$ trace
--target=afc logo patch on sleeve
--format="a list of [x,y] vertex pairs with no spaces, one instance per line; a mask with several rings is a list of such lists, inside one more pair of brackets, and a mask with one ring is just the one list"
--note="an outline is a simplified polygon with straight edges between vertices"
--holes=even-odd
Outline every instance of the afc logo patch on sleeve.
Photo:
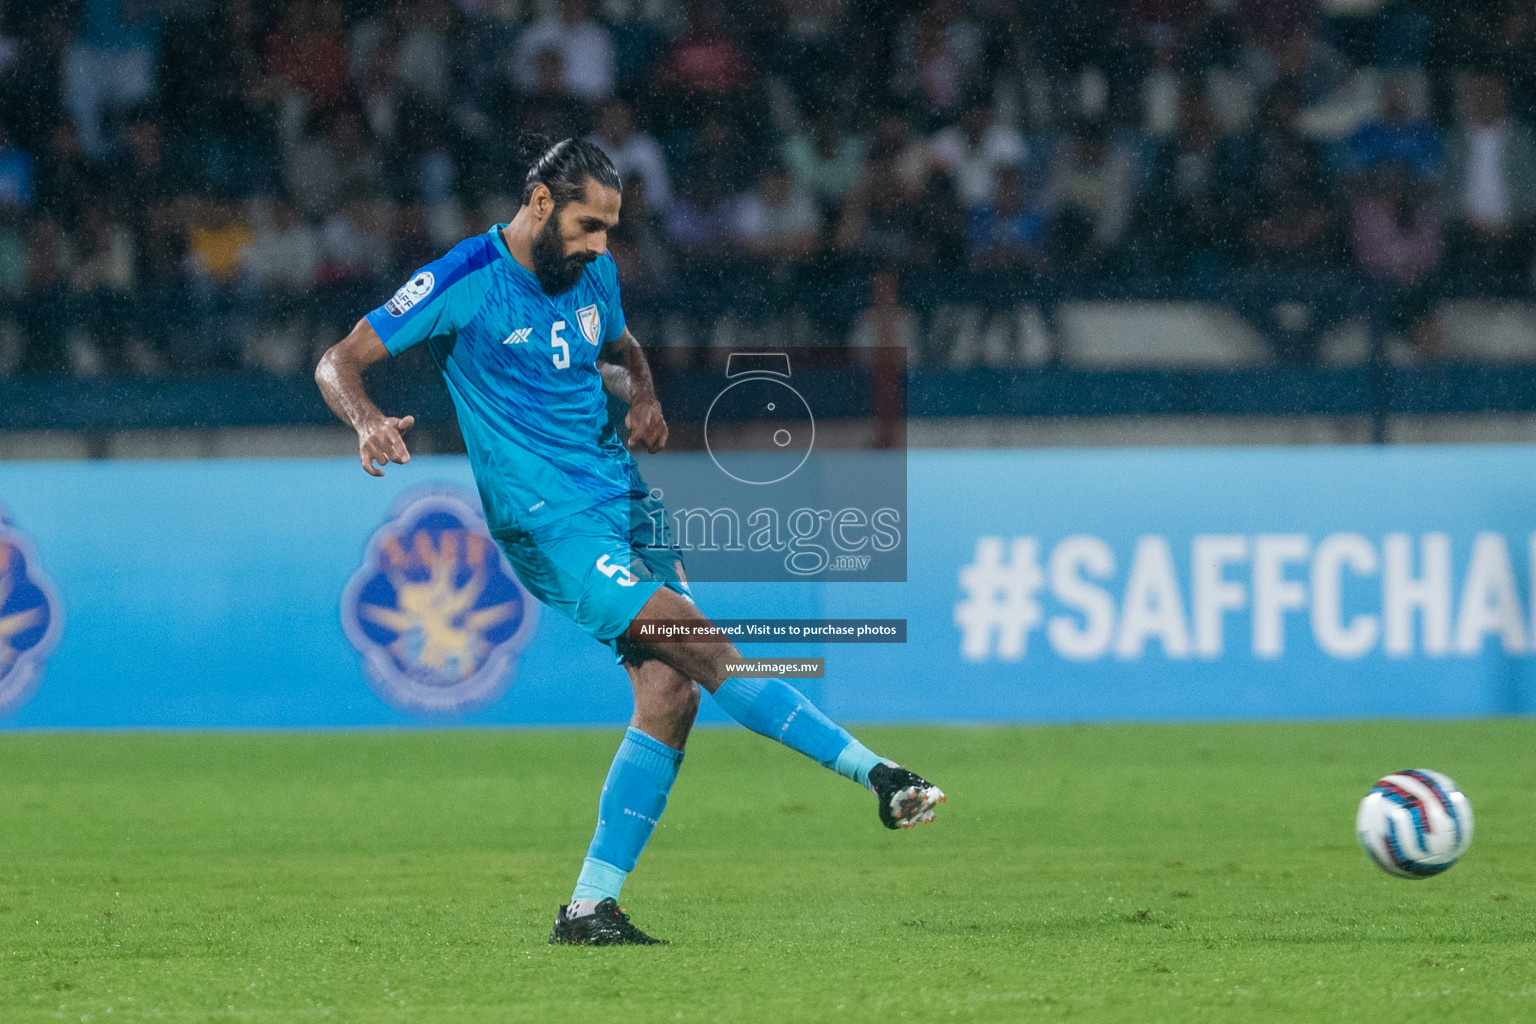
[[398,317],[402,315],[432,292],[435,282],[434,275],[429,271],[421,271],[394,294],[385,304],[385,309],[391,316]]
[[601,342],[601,317],[596,304],[580,308],[576,312],[576,317],[582,334],[591,345],[598,346]]

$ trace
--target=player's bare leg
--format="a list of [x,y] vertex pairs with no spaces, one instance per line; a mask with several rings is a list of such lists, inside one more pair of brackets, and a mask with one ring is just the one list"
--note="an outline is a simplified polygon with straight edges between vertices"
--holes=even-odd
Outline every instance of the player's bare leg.
[[[877,795],[880,819],[887,828],[907,828],[933,820],[935,806],[947,801],[943,791],[913,772],[878,757],[825,716],[797,690],[780,680],[745,679],[726,675],[726,664],[742,657],[736,646],[724,638],[684,643],[652,643],[638,646],[643,652],[673,667],[678,674],[696,681],[714,695],[721,708],[746,727],[793,748],[835,771],[868,787]],[[657,589],[633,621],[672,620],[704,625],[710,621],[690,600],[667,588]]]
[[696,717],[700,701],[699,685],[670,664],[649,657],[639,665],[626,661],[625,668],[629,675],[634,693],[634,711],[630,725],[669,746],[679,750],[683,749]]

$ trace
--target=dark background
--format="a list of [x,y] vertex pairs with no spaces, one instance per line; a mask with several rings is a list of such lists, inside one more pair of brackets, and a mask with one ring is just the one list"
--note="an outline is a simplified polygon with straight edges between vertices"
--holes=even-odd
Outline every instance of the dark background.
[[[1334,6],[1301,0],[1129,0],[1055,4],[998,0],[778,0],[761,3],[522,3],[511,0],[208,2],[201,0],[11,0],[0,8],[0,424],[13,429],[327,422],[307,379],[314,357],[418,267],[470,233],[512,216],[526,164],[519,133],[592,134],[615,156],[626,181],[624,221],[612,239],[631,325],[647,345],[685,350],[745,343],[909,347],[913,415],[1453,412],[1536,408],[1536,383],[1528,368],[1448,359],[1440,309],[1447,300],[1529,298],[1536,198],[1536,11],[1530,4],[1409,0]],[[1032,353],[1015,312],[1033,309],[1049,340],[1061,305],[1086,299],[1193,300],[1230,307],[1266,341],[1264,366],[1200,371],[1073,368],[1052,341]],[[1350,317],[1371,325],[1371,355],[1353,366],[1320,365],[1320,338]],[[426,358],[413,353],[388,388],[447,413]],[[991,351],[966,342],[955,312],[1003,325]]]

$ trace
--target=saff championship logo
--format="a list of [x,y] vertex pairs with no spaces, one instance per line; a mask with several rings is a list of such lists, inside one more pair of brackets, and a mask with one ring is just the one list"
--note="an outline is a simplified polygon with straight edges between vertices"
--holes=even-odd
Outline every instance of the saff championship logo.
[[399,289],[385,304],[386,311],[393,317],[401,316],[424,298],[430,294],[435,284],[434,275],[429,271],[423,270]]
[[489,533],[474,496],[457,488],[434,486],[406,491],[391,507],[389,519],[370,539],[363,564],[350,580],[342,600],[342,620],[348,638],[361,655],[369,685],[384,701],[409,714],[437,714],[470,711],[498,699],[510,681],[512,666],[536,621],[536,604],[517,579]]
[[62,608],[50,584],[42,573],[37,555],[29,540],[9,520],[4,510],[0,507],[0,715],[14,710],[30,697],[39,681],[44,663],[58,641],[63,625]]

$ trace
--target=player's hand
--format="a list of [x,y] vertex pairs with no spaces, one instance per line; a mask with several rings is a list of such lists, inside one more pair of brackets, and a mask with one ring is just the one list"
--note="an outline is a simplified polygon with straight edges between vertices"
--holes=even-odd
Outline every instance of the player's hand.
[[381,477],[385,474],[382,468],[390,463],[405,464],[411,457],[402,436],[415,423],[414,416],[408,415],[404,417],[382,417],[358,428],[360,455],[363,467],[370,475]]
[[669,432],[659,403],[654,399],[632,404],[625,418],[625,424],[630,433],[627,445],[632,450],[638,450],[643,446],[649,453],[655,453],[665,447]]

